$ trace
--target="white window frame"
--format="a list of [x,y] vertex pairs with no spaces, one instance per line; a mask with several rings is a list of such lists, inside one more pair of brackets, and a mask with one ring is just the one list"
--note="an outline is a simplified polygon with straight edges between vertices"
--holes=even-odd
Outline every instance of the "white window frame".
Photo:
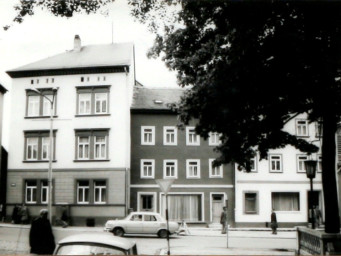
[[[92,93],[79,93],[78,98],[78,115],[90,115],[91,113],[91,106],[92,108],[91,103]],[[89,111],[86,111],[86,102],[89,102]],[[81,110],[81,103],[84,103],[84,110],[82,113]],[[84,95],[88,95],[89,98],[83,99],[81,99],[81,96],[86,96]]]
[[209,135],[209,146],[217,146],[221,144],[220,135],[219,133],[215,132],[210,132]]
[[[282,173],[283,171],[283,164],[282,155],[280,154],[271,154],[269,157],[269,169],[271,173]],[[279,161],[280,165],[280,169],[279,170],[275,169],[276,170],[272,169],[272,162],[274,161]],[[275,157],[279,157],[279,160],[275,159],[272,158]],[[277,164],[276,165],[277,167]]]
[[[191,179],[196,178],[200,178],[200,159],[187,159],[186,162],[186,178]],[[194,172],[194,168],[197,168],[197,175],[192,174],[191,172]],[[194,165],[192,165],[192,163],[197,163]]]
[[[309,136],[309,128],[308,121],[304,119],[296,119],[296,123],[295,121],[296,127],[296,135],[299,136]],[[305,129],[306,133],[303,133],[304,128],[305,126]],[[304,124],[302,123],[300,122],[304,122]]]
[[[140,175],[141,179],[154,179],[155,177],[155,160],[153,159],[141,159],[140,164]],[[146,165],[147,162],[150,162],[151,164],[151,175],[148,175],[150,176],[144,174],[144,169]]]
[[[50,138],[48,137],[42,137],[41,152],[41,159],[44,160],[49,160],[49,155],[50,147],[49,142],[50,144]],[[46,154],[47,152],[45,159],[44,156],[44,148],[46,148]],[[45,141],[47,140],[48,142]]]
[[[26,140],[26,160],[30,161],[34,161],[38,160],[39,148],[38,149],[39,143],[39,137],[27,137]],[[30,139],[35,139],[35,143],[29,142]],[[34,148],[36,151],[36,156],[34,159]],[[29,149],[31,146],[31,155],[29,155]]]
[[[46,94],[48,95],[44,95],[43,99],[42,114],[44,116],[50,116],[51,110],[51,103],[48,99],[50,99],[52,101],[53,101],[53,105],[52,108],[53,106],[52,112],[54,116],[55,114],[55,108],[56,100],[53,100],[53,99],[53,95],[51,94]],[[45,98],[49,98],[47,99]]]
[[[213,168],[213,161],[216,159],[209,159],[209,178],[223,178],[223,165],[218,166]],[[219,174],[214,174],[213,171],[214,170]]]
[[[163,129],[163,144],[166,145],[177,145],[177,128],[174,126],[164,126]],[[174,141],[169,141],[171,142],[167,141],[168,134],[169,136],[173,135]],[[172,132],[169,132],[169,130],[172,130]]]
[[[177,160],[164,160],[163,163],[163,178],[166,179],[177,179],[178,177],[178,165]],[[167,168],[167,164],[170,163],[174,163],[174,175],[172,176],[166,176],[167,170],[166,172]]]
[[[90,197],[88,201],[85,201],[85,192],[87,189],[88,193],[88,198],[90,195],[90,181],[86,181],[88,182],[88,185],[80,185],[80,182],[82,181],[77,181],[77,204],[89,204],[90,202]],[[82,199],[84,200],[79,200],[80,198],[80,191],[82,194]]]
[[[86,160],[90,159],[90,136],[81,136],[77,136],[77,141],[78,139],[77,145],[78,149],[77,153],[78,155],[77,154],[77,159],[82,160]],[[80,142],[80,138],[83,137],[81,138],[86,137],[88,138],[88,142],[86,142],[88,143]],[[87,157],[84,157],[85,154],[85,150],[84,149],[85,147],[83,146],[87,145],[88,147],[88,153]],[[82,153],[83,158],[82,156],[81,158],[80,155],[79,155],[82,150],[83,155]]]
[[29,117],[36,117],[40,115],[40,95],[30,95],[28,96],[27,115]]
[[[28,185],[28,182],[30,182],[30,181],[26,181],[25,186],[25,203],[30,204],[38,203],[37,202],[37,181],[35,181],[35,185]],[[28,194],[32,195],[31,196],[31,200],[29,202],[28,198]],[[33,195],[34,193],[33,192],[35,190],[36,197],[34,200]]]
[[[48,181],[41,181],[41,203],[46,204],[48,203],[49,197],[49,190]],[[43,200],[43,196],[45,190],[46,192],[46,200]],[[48,184],[44,185],[44,183],[45,182]]]
[[191,126],[187,126],[189,127],[186,127],[186,145],[189,146],[199,146],[200,144],[200,136],[196,134],[195,133],[195,127]]
[[[94,109],[95,114],[107,114],[108,112],[108,93],[106,92],[97,92],[99,93],[94,93],[95,101],[94,99],[95,103],[95,111]],[[97,94],[98,95],[104,95],[103,99],[96,99]],[[97,102],[100,102],[100,111],[97,111]],[[104,111],[102,111],[102,109],[104,102],[106,107]]]
[[296,156],[297,170],[298,173],[305,173],[306,171],[304,162],[309,159],[307,155],[300,154]]
[[[96,185],[97,182],[101,182],[100,180],[96,180],[93,182],[94,186],[94,204],[106,204],[107,200],[108,191],[107,188],[107,182],[104,180],[105,185]],[[99,193],[99,195],[100,201],[96,201],[96,194]],[[105,190],[105,200],[103,200],[103,190]],[[97,193],[96,191],[97,189]]]
[[[155,126],[141,126],[141,145],[155,145]],[[151,129],[151,141],[147,141],[145,140],[145,136],[146,130],[148,130]]]
[[[107,158],[106,154],[107,150],[107,136],[98,136],[94,136],[94,159],[105,159]],[[104,137],[104,142],[97,142],[97,138],[99,137],[103,138]],[[99,155],[97,158],[97,152],[96,148],[97,144],[99,147]],[[104,152],[102,151],[102,147],[104,144]],[[104,156],[102,156],[102,153],[104,153]]]

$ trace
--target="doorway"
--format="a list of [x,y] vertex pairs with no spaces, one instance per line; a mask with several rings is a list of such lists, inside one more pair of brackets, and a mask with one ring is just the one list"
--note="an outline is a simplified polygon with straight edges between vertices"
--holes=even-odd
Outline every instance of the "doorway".
[[224,194],[213,194],[211,195],[212,205],[212,223],[220,223],[220,218],[223,208],[225,205]]

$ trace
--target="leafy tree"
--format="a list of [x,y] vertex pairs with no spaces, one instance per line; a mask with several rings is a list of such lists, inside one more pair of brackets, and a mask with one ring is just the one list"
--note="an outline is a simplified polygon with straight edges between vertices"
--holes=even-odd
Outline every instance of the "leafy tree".
[[[197,119],[196,132],[206,139],[211,131],[221,133],[222,144],[216,150],[221,153],[215,164],[234,162],[250,171],[250,159],[258,153],[262,159],[267,157],[268,150],[292,145],[303,152],[310,154],[319,150],[310,142],[283,131],[284,125],[298,115],[306,113],[310,122],[321,122],[323,129],[322,160],[322,178],[325,207],[325,232],[338,234],[340,225],[337,195],[335,161],[336,150],[335,135],[341,112],[340,56],[341,44],[340,32],[341,20],[341,1],[230,1],[130,0],[133,15],[142,23],[146,23],[156,36],[154,47],[149,51],[149,56],[161,56],[169,68],[178,72],[178,80],[181,87],[190,86],[180,103],[174,107],[178,112],[181,120],[185,125],[192,119]],[[57,16],[72,16],[74,12],[84,11],[88,13],[97,11],[100,6],[113,0],[94,1],[46,0],[23,1],[16,7],[19,13],[15,20],[21,22],[24,15],[34,15],[33,9],[40,6],[46,8]]]

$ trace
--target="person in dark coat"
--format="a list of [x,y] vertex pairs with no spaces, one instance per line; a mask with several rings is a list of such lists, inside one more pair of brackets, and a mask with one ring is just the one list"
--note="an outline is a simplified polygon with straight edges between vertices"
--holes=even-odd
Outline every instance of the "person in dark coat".
[[277,234],[277,228],[278,226],[276,214],[273,208],[271,215],[271,224],[272,234]]
[[20,209],[18,205],[16,204],[13,209],[11,219],[12,217],[12,223],[15,224],[19,224],[20,222],[20,218],[19,211]]
[[222,211],[220,220],[220,224],[222,224],[222,232],[220,233],[225,234],[226,234],[226,230],[227,216],[227,208],[225,207],[223,207],[223,211]]
[[48,209],[42,209],[40,212],[40,216],[35,219],[32,223],[29,236],[29,240],[30,246],[31,248],[30,253],[39,254],[52,254],[55,248],[55,241],[50,222],[47,217],[48,213]]
[[28,224],[29,222],[29,212],[27,206],[24,204],[23,203],[19,211],[20,219],[20,223],[24,224]]

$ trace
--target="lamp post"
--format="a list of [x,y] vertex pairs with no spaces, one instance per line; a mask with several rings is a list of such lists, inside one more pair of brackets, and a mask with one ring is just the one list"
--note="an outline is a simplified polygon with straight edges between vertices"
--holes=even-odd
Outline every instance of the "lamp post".
[[58,89],[54,87],[53,89],[52,87],[52,100],[44,95],[42,92],[35,88],[31,88],[31,90],[42,96],[50,102],[50,121],[49,142],[49,156],[48,177],[48,204],[49,220],[52,225],[52,192],[53,188],[52,183],[52,160],[53,156],[52,152],[53,148],[53,142],[52,144],[53,138],[53,119],[54,113],[53,109],[55,97],[55,94],[57,90]]
[[316,173],[317,161],[315,160],[309,160],[305,161],[305,166],[307,178],[311,179],[310,180],[310,187],[309,206],[309,211],[311,211],[312,227],[312,229],[315,229],[314,213],[313,204],[313,180],[315,177]]

